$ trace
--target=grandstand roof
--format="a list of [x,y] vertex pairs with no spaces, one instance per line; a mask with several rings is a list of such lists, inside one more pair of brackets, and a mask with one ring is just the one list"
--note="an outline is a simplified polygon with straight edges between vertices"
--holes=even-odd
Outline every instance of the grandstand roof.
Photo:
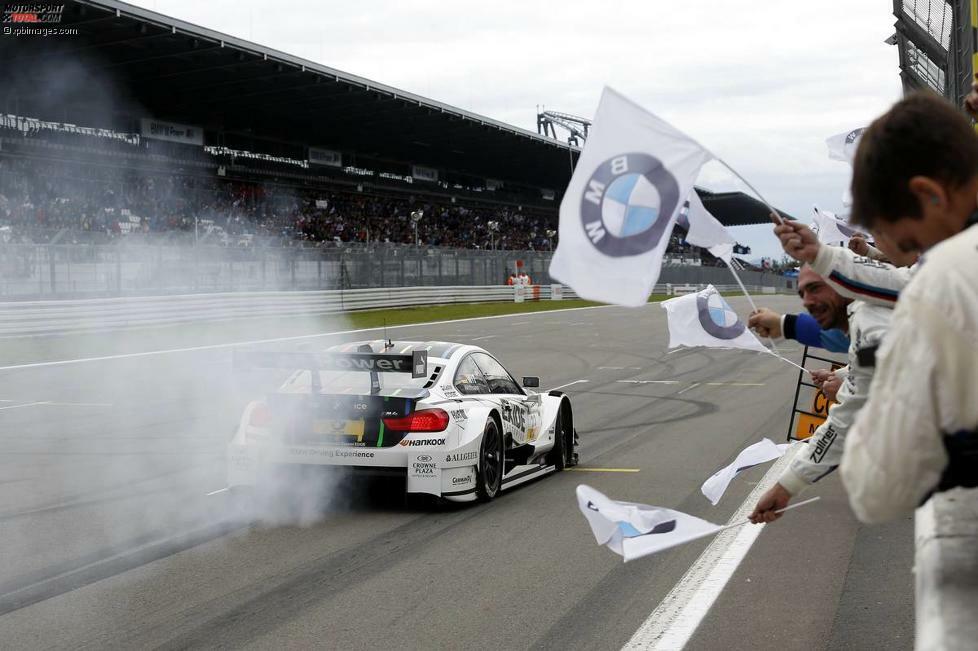
[[[204,127],[207,145],[252,142],[255,151],[305,159],[304,147],[319,146],[344,152],[344,164],[357,164],[358,159],[402,165],[416,164],[557,191],[558,200],[570,177],[570,162],[580,151],[551,138],[452,106],[116,0],[76,0],[65,4],[62,25],[79,29],[78,35],[53,38],[7,38],[0,41],[0,59],[4,60],[0,82],[5,89],[14,89],[16,111],[25,116],[104,127],[109,119],[149,117]],[[767,207],[741,193],[703,194],[705,204],[725,225],[767,222]],[[50,86],[56,82],[67,95],[51,107]]]

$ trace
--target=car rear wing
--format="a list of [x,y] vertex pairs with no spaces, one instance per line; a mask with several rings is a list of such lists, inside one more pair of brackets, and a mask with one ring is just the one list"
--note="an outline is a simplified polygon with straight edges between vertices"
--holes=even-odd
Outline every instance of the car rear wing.
[[288,352],[260,351],[242,351],[234,350],[233,361],[235,370],[278,369],[286,369],[320,371],[358,371],[376,373],[411,373],[412,378],[419,378],[428,376],[427,350],[414,351],[411,355],[402,355],[379,353]]

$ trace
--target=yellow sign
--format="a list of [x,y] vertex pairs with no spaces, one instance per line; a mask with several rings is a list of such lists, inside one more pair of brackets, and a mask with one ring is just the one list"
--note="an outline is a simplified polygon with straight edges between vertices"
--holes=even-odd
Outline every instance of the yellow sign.
[[794,437],[800,440],[809,438],[821,424],[825,422],[829,409],[835,402],[829,400],[821,390],[817,390],[813,398],[812,411],[814,415],[799,413],[795,428]]

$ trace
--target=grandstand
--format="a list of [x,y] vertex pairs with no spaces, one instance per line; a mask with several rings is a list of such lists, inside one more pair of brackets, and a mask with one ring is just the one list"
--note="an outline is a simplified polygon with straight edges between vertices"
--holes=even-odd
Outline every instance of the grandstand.
[[[9,244],[96,245],[119,241],[162,244],[179,242],[240,248],[392,245],[548,252],[554,248],[558,206],[580,150],[551,138],[407,92],[114,0],[66,2],[60,21],[75,34],[56,38],[0,39],[0,88],[0,239]],[[727,226],[767,221],[767,207],[744,194],[700,192],[707,208]],[[715,259],[676,240],[670,260],[678,264],[711,265]]]

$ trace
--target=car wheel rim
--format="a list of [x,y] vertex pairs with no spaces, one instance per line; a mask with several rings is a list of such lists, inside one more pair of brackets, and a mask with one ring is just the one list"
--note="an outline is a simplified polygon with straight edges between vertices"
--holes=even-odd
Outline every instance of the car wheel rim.
[[486,440],[483,455],[483,461],[485,484],[485,489],[489,494],[495,492],[499,476],[500,457],[498,441],[498,433],[495,426],[486,431]]

